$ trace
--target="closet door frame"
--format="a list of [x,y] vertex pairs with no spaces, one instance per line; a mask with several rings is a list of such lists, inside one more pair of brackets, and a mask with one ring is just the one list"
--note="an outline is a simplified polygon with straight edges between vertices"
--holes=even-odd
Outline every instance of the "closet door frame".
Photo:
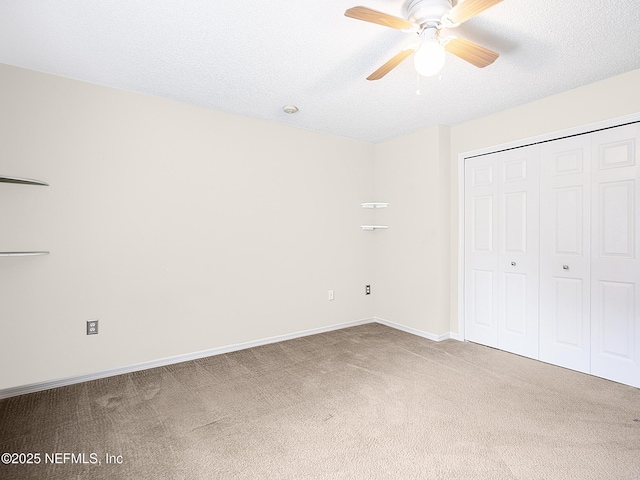
[[537,144],[543,143],[573,136],[587,134],[601,130],[622,126],[627,124],[640,122],[640,113],[619,117],[546,134],[518,140],[489,147],[462,153],[458,155],[458,271],[457,286],[458,296],[457,300],[458,318],[458,334],[451,334],[451,338],[463,341],[466,339],[465,334],[465,165],[466,159]]

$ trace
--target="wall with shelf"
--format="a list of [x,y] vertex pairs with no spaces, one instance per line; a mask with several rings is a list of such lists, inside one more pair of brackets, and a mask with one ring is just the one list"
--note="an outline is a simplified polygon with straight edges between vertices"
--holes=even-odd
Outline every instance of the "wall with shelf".
[[[373,302],[361,292],[373,276],[373,240],[358,229],[363,216],[360,201],[373,198],[372,145],[54,76],[0,64],[0,155],[3,172],[45,178],[51,187],[0,186],[0,251],[42,245],[56,254],[43,259],[7,258],[0,261],[2,302],[0,346],[0,364],[14,366],[0,377],[0,389],[116,368],[142,362],[373,317]],[[99,318],[101,333],[86,337],[84,321]],[[325,297],[328,289],[336,290],[336,299],[329,303]]]
[[[83,374],[195,351],[314,328],[375,315],[423,332],[457,331],[456,311],[449,329],[441,323],[458,300],[446,283],[457,284],[457,153],[540,133],[640,111],[640,70],[452,128],[435,126],[373,146],[128,92],[0,65],[0,122],[0,150],[4,167],[16,172],[40,172],[54,185],[45,197],[43,189],[0,189],[1,244],[22,245],[43,240],[56,254],[43,261],[8,260],[1,262],[0,289],[3,293],[3,319],[13,319],[0,338],[0,364],[16,365],[0,379],[0,388]],[[379,235],[362,234],[362,199],[385,199],[394,206],[383,214],[393,228]],[[102,332],[87,342],[83,321],[100,317]],[[346,291],[327,303],[326,290]],[[364,284],[374,284],[372,296],[361,295]],[[35,212],[28,222],[15,212]]]
[[393,207],[383,210],[376,219],[392,226],[383,235],[375,235],[376,245],[375,266],[376,316],[422,332],[438,335],[446,334],[449,330],[448,303],[442,300],[448,297],[448,283],[441,280],[448,276],[448,208],[444,208],[440,197],[448,194],[449,168],[449,127],[436,126],[376,145],[374,169],[375,173],[375,198],[387,201]]
[[[48,184],[39,180],[11,176],[5,175],[0,174],[0,183],[6,183],[26,185],[44,186],[48,186]],[[3,252],[0,252],[0,257],[17,257],[36,256],[47,255],[51,252],[47,251],[7,251]]]

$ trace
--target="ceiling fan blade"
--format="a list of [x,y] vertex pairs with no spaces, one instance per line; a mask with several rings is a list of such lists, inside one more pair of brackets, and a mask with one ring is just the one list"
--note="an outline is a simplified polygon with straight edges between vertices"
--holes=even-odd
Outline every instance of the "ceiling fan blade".
[[482,46],[462,38],[454,37],[447,40],[444,46],[448,52],[480,68],[483,68],[493,63],[499,56],[499,54]]
[[390,15],[362,6],[356,6],[345,11],[345,16],[356,19],[389,27],[400,30],[411,30],[415,28],[415,24],[401,18]]
[[415,51],[414,49],[410,48],[401,51],[370,75],[367,78],[367,80],[377,80],[383,77],[398,65]]
[[447,16],[449,20],[456,24],[459,24],[464,22],[479,14],[485,10],[501,2],[503,0],[465,0],[452,8]]

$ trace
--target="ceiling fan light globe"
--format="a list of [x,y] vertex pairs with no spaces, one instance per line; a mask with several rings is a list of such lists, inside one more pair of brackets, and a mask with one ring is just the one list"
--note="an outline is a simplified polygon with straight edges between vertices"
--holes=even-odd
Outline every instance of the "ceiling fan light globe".
[[421,76],[428,77],[438,74],[443,68],[445,61],[445,49],[441,44],[435,41],[429,41],[423,43],[419,49],[414,53],[414,66],[416,70]]

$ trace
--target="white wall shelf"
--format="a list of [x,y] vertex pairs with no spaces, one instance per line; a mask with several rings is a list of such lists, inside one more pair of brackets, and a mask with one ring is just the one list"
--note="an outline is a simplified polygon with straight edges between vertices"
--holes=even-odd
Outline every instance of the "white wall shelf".
[[388,229],[389,227],[385,225],[363,225],[362,224],[361,229],[367,231],[371,231],[379,229]]
[[[372,209],[387,208],[390,204],[386,202],[366,202],[361,204],[361,208]],[[361,225],[361,229],[365,231],[371,231],[381,229],[386,229],[390,228],[386,225]]]
[[29,185],[48,186],[48,184],[39,180],[24,178],[7,176],[5,175],[0,175],[0,183],[7,183],[24,184]]
[[368,203],[363,203],[361,204],[362,208],[386,208],[390,205],[389,204],[384,202],[366,202]]
[[[29,185],[48,186],[48,184],[44,182],[37,180],[25,178],[7,176],[5,175],[0,175],[0,183],[9,183]],[[14,252],[0,252],[0,257],[12,257],[31,256],[35,256],[46,255],[50,253],[49,251],[16,251]]]

